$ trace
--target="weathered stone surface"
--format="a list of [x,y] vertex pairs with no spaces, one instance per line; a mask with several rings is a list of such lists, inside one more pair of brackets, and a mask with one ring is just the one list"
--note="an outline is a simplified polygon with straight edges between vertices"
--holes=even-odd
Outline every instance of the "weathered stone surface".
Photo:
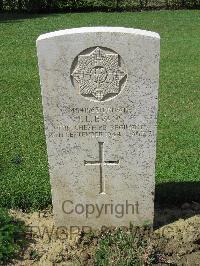
[[141,224],[147,221],[153,222],[154,205],[154,185],[156,146],[156,124],[158,93],[159,69],[159,34],[151,32],[124,28],[100,27],[70,29],[41,35],[37,41],[37,46],[42,93],[44,119],[53,201],[54,213],[57,225],[68,226],[89,226],[93,228],[99,228],[103,226],[128,226],[130,222],[137,224]]

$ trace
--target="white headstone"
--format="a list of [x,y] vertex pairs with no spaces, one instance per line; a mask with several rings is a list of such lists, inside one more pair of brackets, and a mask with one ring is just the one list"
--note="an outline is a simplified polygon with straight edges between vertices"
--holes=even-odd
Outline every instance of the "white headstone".
[[57,226],[88,226],[95,229],[104,226],[127,226],[131,223],[135,224],[152,223],[154,214],[154,186],[156,147],[156,126],[158,97],[160,37],[157,33],[129,28],[107,27],[90,27],[64,30],[45,34],[40,36],[37,41],[37,46],[42,94],[44,119],[53,202],[54,213]]

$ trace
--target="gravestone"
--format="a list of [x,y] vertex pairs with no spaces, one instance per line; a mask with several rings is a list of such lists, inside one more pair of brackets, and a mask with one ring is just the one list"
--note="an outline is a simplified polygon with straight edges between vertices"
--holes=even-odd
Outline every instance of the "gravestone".
[[154,186],[156,147],[156,130],[158,95],[160,38],[157,33],[129,28],[107,27],[92,27],[62,30],[41,35],[37,40],[37,49],[42,93],[43,109],[48,158],[51,181],[54,214],[57,225],[70,227],[77,226],[87,226],[95,229],[104,226],[127,226],[131,223],[139,225],[148,222],[153,223],[154,209]]

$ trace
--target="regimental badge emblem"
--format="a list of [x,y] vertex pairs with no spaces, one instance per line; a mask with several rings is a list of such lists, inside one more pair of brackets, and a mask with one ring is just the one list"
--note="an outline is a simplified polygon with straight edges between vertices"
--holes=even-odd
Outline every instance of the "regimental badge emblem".
[[80,94],[85,97],[93,100],[100,101],[104,101],[110,98],[112,98],[119,94],[125,84],[127,75],[123,61],[119,54],[109,49],[101,47],[94,47],[84,51],[78,55],[73,66],[71,75],[74,86],[78,88]]

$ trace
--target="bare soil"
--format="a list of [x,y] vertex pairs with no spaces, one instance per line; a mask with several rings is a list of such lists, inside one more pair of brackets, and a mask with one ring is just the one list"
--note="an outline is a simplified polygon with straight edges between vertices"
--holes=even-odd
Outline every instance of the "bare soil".
[[[24,248],[23,252],[14,260],[8,265],[27,266],[33,265],[36,266],[73,265],[94,265],[94,257],[95,251],[98,245],[98,236],[88,243],[83,237],[81,232],[74,232],[71,234],[64,229],[57,230],[54,223],[52,212],[51,210],[46,210],[41,212],[25,213],[21,211],[10,210],[11,215],[25,222],[26,226],[29,228],[28,241]],[[154,240],[160,252],[160,262],[154,265],[192,265],[190,266],[200,265],[200,204],[195,202],[191,203],[184,203],[181,207],[173,206],[157,206],[155,212],[155,227],[153,232],[152,232]]]

